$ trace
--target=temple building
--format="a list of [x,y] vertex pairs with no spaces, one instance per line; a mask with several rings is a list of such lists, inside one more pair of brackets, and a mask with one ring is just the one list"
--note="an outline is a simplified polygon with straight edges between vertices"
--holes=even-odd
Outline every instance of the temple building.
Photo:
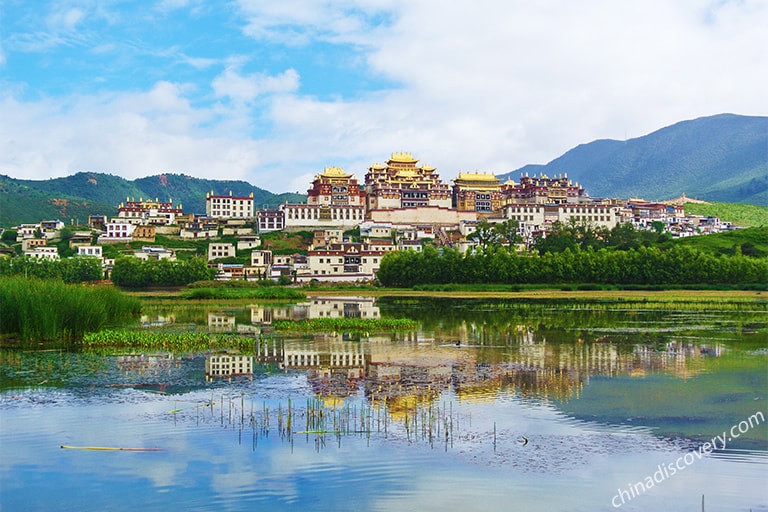
[[325,167],[323,172],[316,175],[311,187],[307,192],[307,204],[285,204],[280,206],[280,211],[283,212],[285,228],[315,228],[329,226],[338,226],[349,229],[356,227],[364,220],[365,209],[364,192],[353,175],[345,173],[343,169],[338,167]]
[[493,173],[463,172],[454,180],[453,193],[453,207],[460,211],[472,211],[480,213],[491,213],[500,209],[503,202],[503,198],[500,181]]
[[443,182],[434,168],[426,165],[418,166],[418,161],[409,153],[393,153],[386,165],[375,164],[370,167],[365,177],[365,188],[367,207],[368,211],[375,210],[387,210],[407,208],[430,207],[451,208],[452,201],[450,186]]
[[567,174],[551,178],[541,173],[538,177],[530,177],[526,174],[519,183],[509,180],[501,186],[505,204],[533,203],[538,204],[569,204],[583,202],[587,200],[583,187],[569,180]]
[[313,181],[312,186],[307,192],[307,204],[312,205],[346,205],[363,206],[365,195],[354,175],[345,173],[343,169],[338,167],[325,167],[323,172],[317,175]]
[[145,224],[160,225],[175,224],[176,217],[183,214],[181,203],[177,207],[173,205],[172,198],[167,202],[159,202],[158,198],[153,201],[150,199],[144,200],[141,198],[137,201],[126,198],[126,203],[121,203],[118,207],[118,218],[132,224],[137,225]]

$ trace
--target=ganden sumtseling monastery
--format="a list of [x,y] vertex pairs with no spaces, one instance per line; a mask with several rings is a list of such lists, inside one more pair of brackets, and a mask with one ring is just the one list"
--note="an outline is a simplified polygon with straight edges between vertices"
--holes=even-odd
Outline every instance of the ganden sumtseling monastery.
[[[152,242],[156,232],[188,239],[209,239],[208,260],[218,266],[220,278],[250,278],[287,275],[300,282],[314,280],[354,281],[374,279],[384,252],[395,250],[420,250],[425,239],[439,246],[450,246],[464,251],[476,245],[471,236],[481,220],[493,224],[511,220],[518,221],[523,250],[536,236],[543,236],[554,222],[575,222],[610,229],[623,222],[631,222],[641,230],[660,220],[675,236],[717,229],[719,220],[686,218],[682,207],[636,200],[592,199],[579,184],[571,181],[566,174],[555,176],[520,176],[519,182],[509,179],[503,182],[491,172],[460,172],[450,185],[443,180],[434,167],[422,164],[409,153],[393,153],[385,164],[375,163],[368,168],[362,185],[354,175],[338,167],[327,167],[314,178],[308,191],[306,204],[282,204],[278,209],[255,210],[253,193],[245,197],[207,193],[205,215],[184,214],[180,205],[149,200],[127,201],[118,207],[118,216],[110,220],[97,216],[89,220],[90,227],[101,230],[98,244],[141,240]],[[259,234],[277,230],[314,232],[313,243],[306,255],[278,256],[261,246]],[[44,240],[33,241],[31,235],[39,225],[19,226],[19,236],[30,239],[24,250],[35,257],[56,257],[44,251]],[[172,251],[150,246],[135,255],[144,258],[175,257]],[[242,251],[250,251],[250,264],[240,265],[216,263],[217,259],[243,255]],[[84,243],[78,254],[100,256],[100,247]],[[344,236],[344,231],[360,229],[361,242],[352,242]],[[235,244],[215,240],[221,235],[235,235],[239,241]]]

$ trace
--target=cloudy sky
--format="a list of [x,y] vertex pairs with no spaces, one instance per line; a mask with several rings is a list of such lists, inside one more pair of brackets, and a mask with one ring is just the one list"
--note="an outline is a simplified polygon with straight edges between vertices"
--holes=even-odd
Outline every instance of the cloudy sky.
[[241,179],[273,192],[306,191],[313,176],[327,166],[341,166],[361,178],[372,163],[385,161],[392,152],[409,151],[423,163],[435,166],[446,182],[462,171],[507,172],[529,163],[546,163],[579,144],[602,138],[633,138],[685,119],[726,112],[768,116],[768,3],[764,0],[329,0],[37,0],[1,0],[0,5],[0,174],[29,179],[45,179],[86,171],[106,172],[130,179],[169,172],[216,179]]

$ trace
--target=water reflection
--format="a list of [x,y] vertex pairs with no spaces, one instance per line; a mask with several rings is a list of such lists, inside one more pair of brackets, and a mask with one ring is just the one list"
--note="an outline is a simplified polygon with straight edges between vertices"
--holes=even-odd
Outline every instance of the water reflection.
[[[768,346],[766,305],[725,306],[721,308],[477,300],[317,298],[294,306],[152,306],[142,322],[150,328],[253,333],[254,351],[246,353],[228,351],[190,354],[0,350],[0,475],[3,480],[2,508],[34,509],[37,498],[69,509],[120,508],[102,489],[114,487],[124,508],[268,508],[278,510],[488,509],[517,507],[528,510],[612,510],[612,495],[758,410],[765,410]],[[707,510],[765,509],[766,425],[760,425],[731,444],[623,509],[691,509],[707,494]],[[418,331],[401,333],[342,332],[286,335],[272,329],[274,320],[329,317],[410,317],[422,323]],[[151,454],[62,453],[61,444],[104,446],[158,446],[165,451]]]

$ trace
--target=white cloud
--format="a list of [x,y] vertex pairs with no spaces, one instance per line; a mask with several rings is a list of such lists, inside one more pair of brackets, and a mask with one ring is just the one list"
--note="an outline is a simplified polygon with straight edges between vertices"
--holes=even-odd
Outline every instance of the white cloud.
[[[271,191],[306,191],[311,177],[327,165],[341,165],[362,179],[369,164],[386,159],[392,151],[409,151],[424,162],[435,166],[446,181],[462,170],[505,172],[529,163],[545,163],[579,144],[599,138],[636,137],[681,120],[724,112],[767,116],[768,50],[763,32],[768,23],[768,4],[757,0],[730,2],[648,0],[621,2],[610,0],[533,2],[518,0],[479,0],[472,2],[381,0],[332,2],[328,1],[263,2],[239,0],[244,29],[256,41],[287,44],[308,44],[316,40],[345,45],[367,64],[372,80],[381,76],[398,87],[362,94],[351,84],[332,102],[300,94],[301,62],[287,62],[281,74],[245,73],[241,69],[257,57],[217,57],[228,66],[217,76],[191,86],[158,81],[148,92],[23,102],[9,92],[0,102],[0,173],[39,178],[87,169],[115,172],[131,178],[174,169],[201,177],[245,179]],[[77,14],[61,15],[61,25],[78,25]],[[202,69],[217,63],[208,56],[199,63]],[[207,106],[204,95],[220,101]]]
[[229,67],[214,79],[211,85],[217,98],[227,97],[236,102],[248,103],[254,101],[257,97],[265,94],[282,93],[288,93],[296,91],[299,85],[299,74],[293,69],[289,69],[279,75],[271,76],[264,74],[254,74],[242,75],[237,68]]

